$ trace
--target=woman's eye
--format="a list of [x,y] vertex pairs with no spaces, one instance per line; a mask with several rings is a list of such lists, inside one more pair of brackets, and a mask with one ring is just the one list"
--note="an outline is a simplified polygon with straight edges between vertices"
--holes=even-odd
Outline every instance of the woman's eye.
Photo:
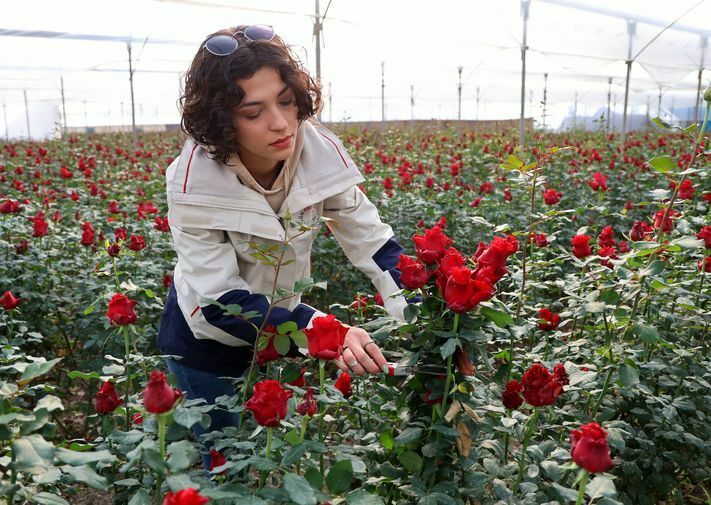
[[281,105],[287,106],[296,104],[293,98],[287,101],[281,102]]
[[258,118],[259,116],[259,114],[254,114],[252,115],[248,115],[244,117],[249,120],[254,120]]

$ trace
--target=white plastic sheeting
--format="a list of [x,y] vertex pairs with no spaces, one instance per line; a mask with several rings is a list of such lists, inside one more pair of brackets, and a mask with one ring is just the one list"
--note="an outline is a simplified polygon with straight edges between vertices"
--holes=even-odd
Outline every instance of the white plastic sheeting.
[[[48,104],[62,111],[60,76],[63,80],[67,126],[131,125],[126,41],[131,39],[135,65],[136,120],[138,124],[178,123],[179,80],[205,35],[232,24],[269,23],[294,47],[309,69],[315,70],[313,32],[314,0],[208,0],[44,1],[28,0],[5,8],[0,23],[0,134],[23,135],[16,130],[5,131],[4,115],[10,125],[25,117],[24,90],[31,110]],[[323,120],[381,120],[381,62],[385,62],[385,119],[457,118],[457,67],[462,66],[462,119],[518,118],[520,103],[522,21],[520,0],[419,1],[331,0],[324,25],[321,61],[324,102]],[[683,121],[692,119],[699,67],[708,66],[711,50],[702,48],[702,38],[711,28],[711,1],[681,0],[670,2],[659,0],[531,0],[529,13],[525,113],[542,125],[544,74],[548,76],[545,125],[555,128],[572,124],[581,125],[607,107],[608,78],[612,78],[610,108],[621,115],[628,50],[627,20],[637,20],[631,52],[633,56],[681,14],[695,7],[645,49],[632,65],[628,114],[642,116],[686,111],[676,116]],[[705,71],[702,86],[708,85],[710,72]],[[33,136],[46,128],[30,126]],[[320,0],[321,15],[330,2]],[[660,89],[663,103],[658,107]]]

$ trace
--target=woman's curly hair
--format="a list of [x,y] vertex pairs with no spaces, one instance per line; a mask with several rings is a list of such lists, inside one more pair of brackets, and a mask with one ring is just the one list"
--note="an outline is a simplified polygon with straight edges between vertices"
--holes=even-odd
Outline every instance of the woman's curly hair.
[[[279,36],[275,36],[271,41],[261,40],[251,41],[236,33],[243,31],[248,26],[243,25],[219,31],[207,37],[198,50],[185,77],[185,90],[180,98],[181,124],[182,130],[206,148],[213,158],[226,163],[232,153],[237,152],[236,130],[232,115],[233,109],[243,101],[245,93],[235,82],[240,79],[250,78],[262,67],[272,67],[278,71],[282,80],[293,91],[298,109],[297,120],[302,121],[315,115],[321,107],[321,90],[305,69],[298,58]],[[217,56],[204,49],[205,41],[216,35],[236,36],[240,46],[231,55]]]

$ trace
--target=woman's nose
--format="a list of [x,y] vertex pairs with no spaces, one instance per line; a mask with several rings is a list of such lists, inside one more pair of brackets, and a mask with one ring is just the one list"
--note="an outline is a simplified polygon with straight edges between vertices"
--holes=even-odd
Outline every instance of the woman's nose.
[[278,109],[275,109],[272,114],[271,128],[276,131],[285,130],[288,126],[288,121],[284,114]]

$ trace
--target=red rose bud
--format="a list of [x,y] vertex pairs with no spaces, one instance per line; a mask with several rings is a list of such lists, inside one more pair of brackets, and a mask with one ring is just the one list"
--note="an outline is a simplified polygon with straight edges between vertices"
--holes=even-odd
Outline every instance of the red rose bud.
[[547,205],[554,205],[559,203],[561,196],[562,198],[562,193],[559,193],[552,189],[548,189],[543,192],[543,196],[544,200]]
[[418,289],[424,286],[429,279],[430,273],[425,265],[421,263],[414,258],[403,254],[401,254],[396,268],[401,272],[400,280],[403,286],[408,289]]
[[107,253],[109,256],[114,257],[118,256],[120,252],[120,246],[116,243],[111,243],[107,248]]
[[598,423],[592,422],[581,426],[578,430],[571,431],[571,456],[574,462],[580,467],[592,473],[604,472],[612,467],[613,463],[610,456],[610,450],[607,441],[607,434]]
[[116,293],[109,302],[106,315],[114,325],[121,325],[134,324],[137,320],[137,315],[133,309],[137,302],[128,298],[124,294]]
[[348,328],[344,326],[336,319],[334,315],[325,316],[314,318],[312,328],[307,328],[304,331],[308,339],[308,350],[310,355],[317,358],[327,360],[332,360],[339,357]]
[[95,411],[100,415],[104,415],[113,412],[116,408],[122,404],[123,400],[118,398],[113,382],[106,381],[94,397],[93,403]]
[[523,397],[521,396],[522,388],[520,382],[516,380],[511,380],[513,381],[508,382],[505,389],[502,394],[502,402],[505,407],[509,409],[518,409],[523,403]]
[[492,285],[497,282],[508,272],[505,266],[508,257],[515,253],[518,249],[518,241],[512,234],[505,238],[499,237],[495,237],[488,246],[480,244],[474,257],[477,263],[475,274],[476,278],[485,279]]
[[464,313],[476,307],[479,303],[492,297],[494,293],[493,287],[486,280],[479,280],[475,278],[472,271],[465,267],[455,267],[452,272],[452,275],[447,279],[444,292],[444,298],[449,309],[457,313]]
[[546,234],[542,233],[540,234],[535,234],[534,241],[535,245],[542,248],[548,246],[548,243]]
[[208,498],[199,494],[199,492],[193,488],[187,488],[174,493],[170,492],[165,495],[162,505],[204,505],[210,502]]
[[[672,209],[667,217],[666,222],[665,220],[663,231],[668,232],[672,231],[673,227],[673,217],[678,214],[677,212]],[[654,228],[659,229],[662,225],[662,223],[666,209],[662,209],[654,214]]]
[[293,381],[286,383],[293,386],[302,388],[306,385],[305,376],[306,369],[305,368],[301,368],[299,377]]
[[0,305],[4,309],[9,311],[14,309],[20,304],[21,298],[17,298],[13,295],[11,291],[6,291],[0,298]]
[[431,229],[425,230],[425,235],[415,235],[411,238],[415,244],[417,258],[425,264],[435,264],[444,256],[446,248],[452,243],[452,240],[444,234],[439,226],[435,226]]
[[696,234],[696,236],[699,240],[703,240],[706,249],[711,249],[711,226],[704,226],[699,233]]
[[629,233],[630,239],[635,242],[645,240],[650,238],[653,231],[653,228],[646,223],[641,221],[635,221]]
[[564,385],[569,385],[569,378],[567,373],[563,364],[559,363],[554,366],[553,374],[554,378],[559,384]]
[[618,251],[621,253],[626,253],[630,251],[629,244],[625,241],[620,241],[618,244]]
[[345,398],[349,398],[352,394],[352,383],[350,374],[346,372],[342,372],[333,386],[342,393]]
[[595,191],[601,190],[602,191],[608,191],[607,181],[608,177],[603,175],[599,172],[596,172],[593,176],[592,180],[588,182],[589,186]]
[[613,237],[614,237],[614,231],[612,226],[606,226],[602,231],[598,237],[597,241],[599,246],[602,248],[607,247],[612,247],[616,246],[616,242]]
[[318,411],[318,406],[316,400],[313,395],[313,388],[308,388],[301,401],[297,406],[297,411],[300,415],[305,416],[314,416]]
[[[619,259],[617,255],[616,256],[616,251],[614,247],[605,247],[598,250],[598,255],[603,258]],[[607,259],[603,259],[600,263],[608,268],[612,269],[613,267],[612,263]]]
[[157,370],[153,370],[150,374],[148,384],[143,392],[143,398],[144,408],[149,412],[155,414],[160,414],[171,410],[175,404],[183,395],[181,391],[170,387],[166,380],[165,374]]
[[539,323],[539,328],[544,331],[551,331],[555,330],[558,326],[560,321],[560,316],[551,312],[548,308],[544,308],[540,310],[539,315],[540,320]]
[[571,240],[573,248],[573,253],[577,258],[581,259],[586,257],[592,254],[592,252],[589,243],[590,237],[587,235],[575,235]]
[[687,179],[682,182],[677,196],[681,199],[692,199],[695,192],[692,181]]
[[154,220],[154,229],[155,229],[161,232],[169,232],[170,230],[169,222],[167,217],[163,218],[157,217]]
[[209,456],[210,454],[210,461],[209,470],[211,473],[214,469],[223,465],[227,462],[226,458],[218,451],[214,449],[210,449]]
[[260,337],[260,338],[268,338],[268,343],[266,347],[260,351],[257,352],[256,361],[257,365],[262,365],[268,362],[281,358],[281,356],[277,350],[274,343],[274,339],[277,332],[276,328],[272,324],[267,324],[264,329]]
[[356,294],[356,295],[353,302],[351,303],[350,308],[356,310],[364,308],[368,306],[368,298],[367,296],[363,296]]
[[454,359],[458,370],[462,375],[467,376],[472,376],[476,373],[476,369],[470,359],[469,360],[468,349],[466,343],[462,343],[462,346],[457,348],[454,354]]
[[698,261],[697,266],[698,270],[707,273],[711,272],[711,256],[709,256],[704,259]]
[[137,252],[145,248],[146,246],[144,237],[139,235],[131,235],[129,243],[129,249]]
[[563,388],[543,365],[535,363],[523,375],[521,381],[523,388],[523,394],[526,401],[533,406],[544,406],[553,404],[557,398],[563,393]]
[[256,422],[262,426],[275,427],[279,425],[280,421],[286,417],[287,413],[287,403],[292,394],[290,390],[284,390],[279,382],[275,380],[265,380],[255,383],[253,396],[245,403],[245,408],[253,413]]

